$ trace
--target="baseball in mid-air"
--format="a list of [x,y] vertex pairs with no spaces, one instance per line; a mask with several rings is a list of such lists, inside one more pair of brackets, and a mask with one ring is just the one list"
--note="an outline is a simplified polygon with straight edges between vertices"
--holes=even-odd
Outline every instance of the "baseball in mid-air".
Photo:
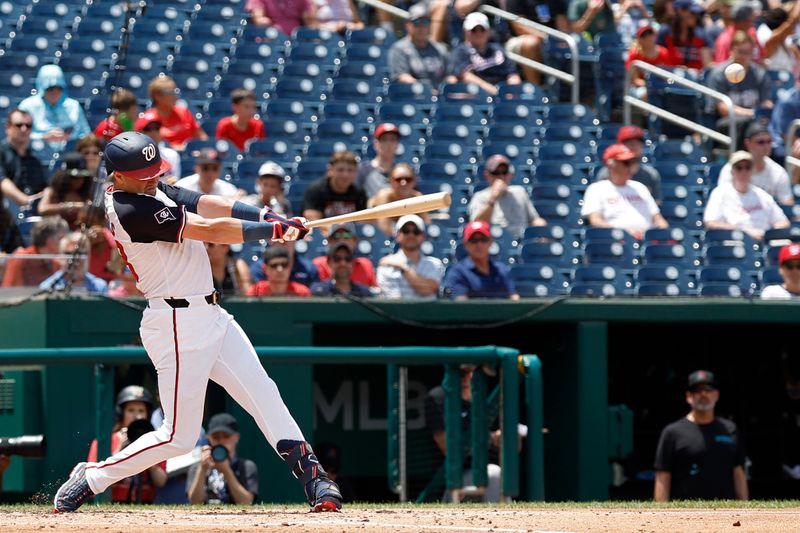
[[729,82],[736,84],[741,82],[745,77],[745,68],[741,64],[737,63],[732,63],[726,67],[724,72],[725,76]]

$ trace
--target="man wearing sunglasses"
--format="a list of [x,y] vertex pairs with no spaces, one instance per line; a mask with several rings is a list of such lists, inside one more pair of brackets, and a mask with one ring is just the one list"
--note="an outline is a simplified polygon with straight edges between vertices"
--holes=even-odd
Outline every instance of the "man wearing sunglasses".
[[331,275],[329,279],[314,283],[311,287],[311,293],[315,296],[349,295],[361,298],[373,296],[372,292],[368,286],[352,280],[354,260],[354,250],[346,241],[338,241],[328,246],[328,250],[326,255],[327,265]]
[[[330,233],[328,237],[328,247],[335,247],[342,243],[346,244],[353,250],[357,249],[358,239],[354,223],[342,223],[331,226]],[[369,258],[365,257],[356,257],[353,261],[351,272],[351,282],[361,284],[370,287],[376,287],[377,285],[375,270],[373,265]],[[327,255],[321,255],[312,260],[320,281],[324,281],[328,280],[332,277],[332,273]]]
[[635,175],[640,163],[635,153],[624,145],[614,144],[606,149],[603,155],[603,160],[608,170],[608,179],[592,183],[585,192],[581,214],[593,227],[607,227],[623,229],[637,239],[641,239],[645,231],[651,228],[667,228],[668,224],[661,214],[656,202],[645,185],[631,179]]
[[392,80],[402,83],[411,83],[424,82],[429,84],[435,92],[443,82],[449,83],[457,80],[452,74],[452,66],[448,55],[443,45],[433,42],[430,38],[430,32],[431,20],[428,8],[424,3],[418,3],[411,6],[408,11],[409,17],[405,24],[407,35],[393,44],[388,52],[388,59]]
[[783,247],[780,251],[779,256],[779,270],[780,274],[783,279],[783,284],[777,285],[770,285],[761,290],[761,299],[770,300],[779,300],[796,299],[800,298],[800,244],[792,244]]
[[220,154],[217,151],[210,148],[202,148],[196,158],[194,167],[195,173],[179,180],[175,185],[192,191],[226,197],[232,199],[236,199],[244,196],[239,189],[232,184],[224,180],[220,180],[222,162]]
[[259,281],[250,287],[247,293],[248,296],[282,296],[307,297],[311,295],[309,288],[303,284],[290,280],[292,268],[292,261],[287,247],[269,245],[263,255],[263,269],[267,279]]
[[33,122],[30,113],[17,109],[12,109],[7,118],[5,126],[6,139],[0,145],[0,187],[2,194],[21,206],[25,206],[41,196],[41,193],[47,185],[41,161],[33,155],[30,146]]
[[769,194],[751,183],[753,168],[753,156],[747,151],[736,151],[729,159],[732,177],[731,183],[720,183],[712,191],[707,202],[703,220],[707,229],[739,229],[757,240],[763,239],[765,230],[790,227],[790,223],[783,211]]
[[509,185],[513,179],[514,168],[507,157],[501,154],[494,154],[486,160],[484,171],[484,177],[490,185],[474,194],[468,206],[470,219],[484,221],[496,226],[502,227],[516,235],[521,235],[527,226],[544,226],[547,222],[537,212],[528,193],[521,185]]
[[503,47],[495,42],[490,42],[491,33],[489,19],[484,13],[474,12],[466,16],[463,23],[464,41],[451,52],[451,60],[454,67],[454,71],[461,81],[478,85],[492,95],[497,94],[497,84],[504,82],[513,85],[521,83],[521,78],[517,72],[516,65],[506,57]]
[[[791,205],[795,203],[788,174],[784,168],[770,158],[772,151],[772,140],[767,128],[758,121],[754,120],[748,125],[744,135],[744,149],[751,154],[753,168],[751,180],[752,184],[762,189],[775,199],[780,205]],[[727,163],[720,171],[718,184],[724,183],[729,184],[732,180],[732,171],[731,164]]]
[[514,300],[519,300],[519,295],[516,290],[507,266],[491,259],[489,251],[493,241],[489,224],[484,221],[468,222],[463,231],[464,247],[468,256],[450,267],[446,274],[444,282],[444,294],[452,299],[463,300],[474,298],[502,298]]
[[735,422],[715,416],[715,408],[720,396],[714,375],[707,370],[698,370],[689,375],[685,397],[691,409],[686,416],[664,428],[659,441],[655,461],[656,473],[654,495],[655,501],[667,501],[671,499],[730,499],[747,500],[749,495],[747,481],[744,470],[745,453]]
[[[646,186],[658,204],[662,198],[660,173],[651,165],[644,163],[642,159],[644,153],[645,141],[645,135],[643,130],[636,126],[629,125],[621,128],[617,135],[617,143],[624,145],[636,154],[635,161],[639,162],[638,169],[631,179],[641,183]],[[608,168],[604,166],[597,171],[596,181],[608,179]]]
[[382,297],[390,299],[435,299],[438,294],[441,281],[444,275],[444,267],[441,261],[437,258],[425,255],[421,252],[421,246],[426,237],[426,226],[422,218],[415,214],[401,216],[395,226],[395,237],[400,249],[396,253],[385,256],[379,261],[378,276],[378,285],[381,290]]

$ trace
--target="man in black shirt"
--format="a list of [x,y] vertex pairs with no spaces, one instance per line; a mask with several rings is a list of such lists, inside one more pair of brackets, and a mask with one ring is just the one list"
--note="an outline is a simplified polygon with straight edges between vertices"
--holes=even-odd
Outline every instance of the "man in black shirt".
[[[191,467],[187,476],[187,495],[191,504],[212,503],[252,504],[258,493],[258,473],[256,464],[250,460],[238,457],[236,447],[240,436],[236,419],[228,413],[219,413],[210,419],[207,433],[209,444],[203,447],[200,462]],[[214,450],[221,445],[225,450]]]
[[305,192],[303,210],[303,216],[309,220],[315,220],[349,213],[359,210],[366,209],[367,198],[363,190],[354,183],[357,174],[358,160],[353,152],[347,151],[336,151],[330,158],[327,168],[327,175],[312,183]]
[[41,196],[41,192],[47,185],[42,164],[31,152],[30,145],[32,126],[32,118],[29,113],[14,108],[9,114],[6,121],[6,140],[0,144],[0,187],[2,194],[21,206],[27,205]]
[[748,487],[744,469],[745,455],[742,443],[735,424],[729,420],[715,416],[714,411],[719,395],[714,375],[709,371],[699,370],[689,375],[686,399],[692,410],[686,417],[666,426],[661,435],[656,453],[655,466],[656,474],[654,496],[655,501],[667,501],[671,499],[748,499]]

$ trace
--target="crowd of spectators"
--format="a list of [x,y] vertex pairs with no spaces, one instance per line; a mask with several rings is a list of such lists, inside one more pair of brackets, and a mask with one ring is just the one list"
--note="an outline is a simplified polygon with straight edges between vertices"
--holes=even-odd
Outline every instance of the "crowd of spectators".
[[[800,174],[787,172],[781,164],[783,157],[800,154],[800,141],[787,146],[784,135],[790,121],[800,115],[797,86],[776,98],[769,71],[798,71],[797,23],[800,19],[800,3],[763,9],[743,0],[659,0],[649,7],[641,1],[493,2],[458,0],[451,5],[439,1],[399,5],[409,10],[406,22],[390,27],[402,36],[387,50],[386,65],[393,83],[428,83],[435,93],[443,83],[465,82],[496,96],[499,86],[543,81],[538,71],[515,64],[506,52],[543,61],[544,36],[525,25],[488,16],[479,10],[484,3],[596,43],[598,38],[613,32],[625,44],[626,68],[633,68],[629,93],[647,99],[646,73],[630,65],[635,60],[692,71],[710,87],[731,96],[734,109],[708,99],[705,109],[723,132],[730,121],[738,123],[740,149],[724,162],[701,215],[705,229],[739,229],[760,242],[766,231],[791,225],[782,207],[795,204],[792,188]],[[39,286],[51,290],[75,282],[92,292],[135,295],[132,280],[97,209],[90,209],[103,143],[120,132],[135,130],[151,136],[173,169],[165,182],[204,193],[236,198],[289,216],[300,213],[311,221],[421,195],[419,167],[396,160],[404,136],[397,124],[385,121],[374,125],[372,144],[374,157],[367,159],[345,149],[332,152],[323,176],[306,188],[301,202],[286,195],[292,176],[277,162],[264,158],[254,179],[255,193],[224,179],[225,152],[210,148],[184,153],[188,141],[210,138],[181,97],[181,88],[172,77],[159,73],[148,85],[149,106],[144,106],[131,90],[119,88],[112,94],[109,115],[97,124],[88,124],[81,104],[69,96],[65,74],[58,65],[43,65],[36,76],[36,92],[8,113],[0,157],[4,199],[41,220],[22,236],[8,211],[0,212],[0,234],[3,254],[89,254],[85,269],[74,267],[75,261],[37,259],[21,269],[14,259],[6,261],[3,286]],[[456,257],[438,257],[426,230],[432,219],[427,213],[409,220],[389,218],[372,221],[388,248],[383,256],[368,252],[378,241],[361,244],[355,227],[331,227],[323,242],[326,250],[312,261],[296,252],[295,245],[272,247],[255,261],[240,255],[240,247],[213,245],[207,247],[217,289],[228,295],[279,295],[342,294],[388,298],[475,297],[518,297],[507,265],[497,259],[496,246],[508,246],[507,240],[493,240],[503,232],[520,238],[527,228],[548,225],[547,217],[539,215],[535,190],[522,185],[511,159],[498,153],[484,159],[465,203],[467,212],[456,237]],[[669,227],[662,213],[662,176],[649,159],[650,134],[631,124],[618,130],[615,143],[597,152],[602,160],[586,189],[577,190],[584,227],[620,228],[638,241],[649,229]],[[350,0],[302,0],[286,5],[269,0],[249,0],[245,8],[255,26],[276,28],[288,34],[303,26],[343,33],[364,28],[363,14]],[[249,143],[269,137],[269,125],[258,114],[258,95],[248,88],[230,90],[230,115],[216,122],[212,135],[245,152]],[[63,147],[67,141],[75,152],[62,155],[48,177],[30,147],[32,139]],[[723,70],[733,61],[745,66],[745,80],[733,85]],[[389,30],[386,18],[377,19]]]

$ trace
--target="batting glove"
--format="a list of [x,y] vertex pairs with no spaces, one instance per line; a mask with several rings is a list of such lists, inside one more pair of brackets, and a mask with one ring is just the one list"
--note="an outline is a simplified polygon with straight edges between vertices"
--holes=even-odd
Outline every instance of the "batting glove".
[[[300,217],[294,217],[288,220],[281,217],[274,216],[273,220],[268,220],[273,223],[273,231],[272,242],[277,242],[281,243],[299,240],[303,238],[311,231],[304,226],[307,219]],[[281,221],[274,220],[280,217]]]

